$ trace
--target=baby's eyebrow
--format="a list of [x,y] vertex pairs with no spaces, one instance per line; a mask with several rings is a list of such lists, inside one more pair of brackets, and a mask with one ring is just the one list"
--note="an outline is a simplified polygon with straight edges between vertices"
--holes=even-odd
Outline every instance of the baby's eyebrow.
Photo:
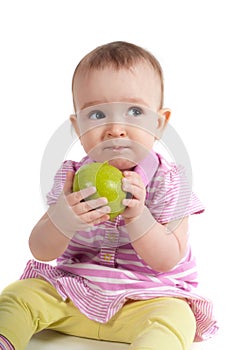
[[80,110],[82,110],[89,107],[102,104],[105,103],[101,100],[93,100],[95,101],[90,101],[85,103],[81,106]]
[[123,98],[121,102],[126,102],[136,104],[142,105],[149,108],[148,102],[147,104],[143,99],[142,100],[139,96],[138,98]]

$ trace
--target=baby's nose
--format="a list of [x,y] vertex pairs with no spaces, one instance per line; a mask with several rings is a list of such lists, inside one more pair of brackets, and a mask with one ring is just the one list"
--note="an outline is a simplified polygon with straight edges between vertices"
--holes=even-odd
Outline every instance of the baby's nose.
[[106,129],[106,136],[111,137],[125,137],[127,133],[126,132],[125,126],[121,124],[116,123],[112,123],[108,125]]

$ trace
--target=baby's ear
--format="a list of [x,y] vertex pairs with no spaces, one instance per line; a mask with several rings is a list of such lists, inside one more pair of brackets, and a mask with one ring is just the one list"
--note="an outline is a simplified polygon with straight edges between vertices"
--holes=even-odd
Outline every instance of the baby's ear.
[[70,120],[75,131],[79,138],[80,134],[80,131],[78,125],[77,118],[76,114],[71,114],[70,116]]
[[170,118],[171,112],[171,110],[167,108],[162,108],[164,109],[160,109],[157,113],[158,114],[157,125],[155,138],[158,139],[160,139],[162,136],[164,130]]

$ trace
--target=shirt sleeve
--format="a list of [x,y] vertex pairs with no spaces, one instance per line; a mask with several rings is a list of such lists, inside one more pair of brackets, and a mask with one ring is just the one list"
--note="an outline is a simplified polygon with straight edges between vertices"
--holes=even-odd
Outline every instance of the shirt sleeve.
[[162,176],[158,176],[159,180],[154,182],[154,194],[148,206],[152,214],[159,223],[163,224],[172,221],[181,219],[186,216],[202,213],[204,211],[204,207],[198,197],[193,193],[191,184],[185,173],[185,167],[173,165],[171,169]]
[[74,172],[76,171],[75,166],[75,162],[74,162],[70,160],[66,160],[68,161],[64,161],[61,166],[58,170],[54,178],[54,181],[53,186],[51,190],[47,195],[47,204],[50,205],[55,204],[57,200],[63,189],[66,178],[66,175],[68,171],[72,171]]

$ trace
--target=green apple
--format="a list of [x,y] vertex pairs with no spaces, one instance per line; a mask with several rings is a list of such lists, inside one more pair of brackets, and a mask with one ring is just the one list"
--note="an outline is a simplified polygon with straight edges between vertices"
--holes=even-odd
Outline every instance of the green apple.
[[104,163],[95,162],[84,165],[78,169],[75,175],[73,185],[73,191],[75,192],[88,187],[92,186],[96,187],[97,192],[85,199],[87,200],[94,199],[101,197],[106,197],[108,201],[108,205],[111,209],[111,212],[109,214],[110,220],[114,220],[113,219],[124,211],[125,207],[122,203],[122,200],[126,198],[127,193],[122,190],[122,181],[123,175],[121,171],[115,167],[110,165],[106,162]]

